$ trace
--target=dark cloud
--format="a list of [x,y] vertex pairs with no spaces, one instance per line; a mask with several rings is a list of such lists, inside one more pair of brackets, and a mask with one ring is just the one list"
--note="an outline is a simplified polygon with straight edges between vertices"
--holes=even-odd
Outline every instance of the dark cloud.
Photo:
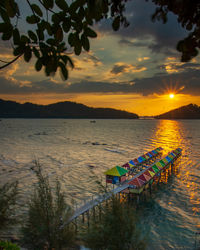
[[179,93],[194,95],[200,95],[200,71],[195,69],[188,69],[188,70],[180,73],[168,74],[158,74],[153,77],[146,78],[140,79],[134,79],[133,81],[125,83],[114,83],[104,82],[83,81],[72,84],[62,83],[58,83],[48,80],[38,82],[34,82],[28,85],[20,85],[20,84],[6,79],[0,76],[0,94],[22,94],[45,93],[109,93],[136,93],[141,94],[145,96],[156,93],[157,94],[161,94],[166,93],[167,90],[171,89]]
[[[187,32],[183,29],[179,23],[178,24],[177,18],[174,14],[170,13],[168,16],[168,21],[165,25],[164,23],[156,21],[154,24],[151,20],[152,15],[155,11],[156,5],[150,1],[140,0],[136,0],[132,1],[128,1],[126,5],[126,13],[125,13],[130,24],[128,28],[122,28],[116,32],[112,32],[114,34],[121,37],[120,43],[125,45],[132,46],[143,46],[146,42],[146,46],[150,48],[152,52],[159,53],[174,53],[175,51],[177,42],[187,36]],[[107,21],[102,23],[100,27],[100,31],[105,32],[111,32],[111,21]],[[141,43],[133,43],[128,40],[134,38],[141,40]]]
[[147,45],[147,43],[143,41],[135,42],[136,41],[132,42],[128,40],[123,38],[123,40],[122,38],[119,42],[119,44],[128,46],[133,47],[146,47]]
[[115,75],[122,73],[126,71],[126,69],[127,69],[131,67],[125,64],[120,64],[122,65],[116,64],[115,64],[110,72],[113,74],[117,74]]

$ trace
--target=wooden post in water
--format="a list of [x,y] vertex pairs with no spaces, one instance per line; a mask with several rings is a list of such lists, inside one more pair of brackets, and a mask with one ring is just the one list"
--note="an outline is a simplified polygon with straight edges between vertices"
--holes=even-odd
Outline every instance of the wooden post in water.
[[89,209],[87,212],[87,216],[88,228],[90,224],[89,219],[90,221],[90,218]]
[[93,218],[95,222],[95,205],[93,208]]
[[78,231],[77,220],[77,218],[75,218],[75,224],[74,222],[75,226],[75,233],[79,232]]
[[149,189],[150,195],[152,192],[152,185],[153,184],[149,183]]
[[84,213],[82,215],[82,223],[84,223],[85,222]]
[[101,202],[99,205],[99,218],[101,222]]
[[137,204],[139,204],[140,198],[140,194],[137,194]]

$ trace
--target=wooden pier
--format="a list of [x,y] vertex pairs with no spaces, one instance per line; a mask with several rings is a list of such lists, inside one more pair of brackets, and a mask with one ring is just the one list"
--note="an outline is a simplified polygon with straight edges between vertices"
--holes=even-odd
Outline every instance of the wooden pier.
[[[83,205],[76,209],[76,210],[72,216],[62,225],[62,228],[66,225],[75,220],[80,216],[85,214],[86,212],[88,215],[88,220],[89,218],[89,210],[93,209],[100,204],[109,199],[113,196],[126,190],[128,190],[128,193],[131,193],[140,194],[140,192],[134,192],[142,189],[141,193],[143,191],[145,186],[148,185],[153,182],[156,176],[157,177],[168,168],[173,165],[173,164],[181,154],[181,149],[177,149],[169,153],[166,157],[159,161],[155,162],[150,166],[148,168],[141,171],[133,177],[130,179],[128,179],[122,183],[119,183],[117,187],[106,193],[95,198],[93,198],[89,201]],[[146,173],[149,169],[152,170],[157,163],[159,167],[158,163],[164,159],[165,159],[170,156],[171,155],[172,155],[171,160],[162,167],[159,168],[159,171],[155,171],[155,172],[149,180],[142,184],[139,183],[138,186],[136,180]],[[151,190],[151,184],[150,185],[150,192]],[[132,184],[134,183],[135,185]],[[84,216],[83,219],[84,221]]]

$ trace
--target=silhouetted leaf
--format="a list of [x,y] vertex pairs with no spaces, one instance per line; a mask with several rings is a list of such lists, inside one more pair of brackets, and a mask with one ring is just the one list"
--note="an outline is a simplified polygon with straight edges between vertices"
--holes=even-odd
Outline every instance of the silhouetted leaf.
[[35,66],[36,71],[40,71],[42,68],[42,62],[40,58],[36,61]]
[[51,38],[49,38],[46,42],[51,45],[55,45],[56,43],[55,39]]
[[15,45],[19,44],[20,42],[20,36],[19,31],[17,28],[13,30],[13,41]]
[[68,37],[68,41],[71,46],[73,47],[74,45],[74,34],[72,33],[70,33]]
[[7,11],[6,11],[2,8],[0,8],[0,15],[4,22],[6,23],[10,23],[10,19],[8,15]]
[[9,24],[10,23],[0,23],[0,33],[6,32],[9,28],[10,30]]
[[63,76],[64,80],[67,80],[68,78],[68,71],[65,66],[62,62],[59,62],[58,65],[60,67],[62,76]]
[[79,9],[78,14],[79,18],[82,20],[84,18],[85,14],[85,12],[83,7],[82,5]]
[[118,15],[114,20],[112,24],[112,27],[114,31],[117,31],[119,29],[120,25],[120,18]]
[[14,17],[16,13],[16,5],[14,1],[15,0],[6,0],[5,5],[7,12],[9,16],[10,17]]
[[55,0],[56,5],[61,9],[64,11],[67,11],[68,9],[68,5],[66,1],[64,0]]
[[34,55],[38,58],[40,57],[40,54],[38,50],[34,47],[33,46],[33,51]]
[[39,6],[35,4],[31,4],[31,6],[34,12],[41,17],[43,16],[43,14]]
[[8,30],[8,31],[3,33],[2,38],[2,40],[9,40],[12,36],[12,30]]
[[30,40],[27,36],[23,35],[21,37],[21,43],[25,44],[30,42]]
[[63,31],[61,27],[59,26],[55,34],[55,39],[60,42],[63,40]]
[[32,56],[32,52],[30,47],[28,46],[26,46],[24,52],[24,60],[27,62],[29,62]]
[[59,24],[61,20],[59,16],[57,14],[53,14],[51,20],[52,18],[52,22],[56,24]]
[[72,3],[69,8],[69,12],[72,16],[80,6],[81,5],[80,1],[76,1],[72,2]]
[[32,41],[37,42],[37,37],[35,33],[30,30],[29,29],[28,34],[31,40],[34,40]]
[[38,37],[40,41],[44,40],[44,33],[42,29],[37,29],[36,32]]
[[83,48],[87,51],[89,51],[90,47],[89,41],[86,35],[82,34],[81,39],[82,44]]
[[35,24],[39,22],[40,22],[40,18],[38,16],[34,15],[30,16],[27,16],[26,19],[27,23],[31,24]]
[[54,0],[42,0],[43,4],[44,4],[45,8],[50,9],[52,9],[54,5]]
[[80,55],[80,54],[82,50],[82,46],[80,38],[79,40],[79,35],[76,33],[74,36],[74,51],[76,55]]
[[71,25],[71,20],[68,18],[66,18],[62,25],[62,27],[65,33],[68,33],[69,29],[70,31]]
[[182,40],[178,42],[177,46],[177,50],[181,52],[182,50],[183,52],[184,42],[183,40]]
[[189,23],[186,25],[186,29],[190,31],[190,29],[191,31],[193,27],[192,23]]
[[74,68],[74,66],[73,62],[69,56],[65,55],[61,56],[61,58],[65,64],[66,65],[68,61],[70,66],[72,68]]
[[91,29],[88,27],[84,29],[86,30],[84,32],[86,36],[94,38],[98,36],[97,35],[96,32]]
[[19,46],[15,48],[13,52],[14,55],[17,56],[24,53],[24,47],[20,46]]

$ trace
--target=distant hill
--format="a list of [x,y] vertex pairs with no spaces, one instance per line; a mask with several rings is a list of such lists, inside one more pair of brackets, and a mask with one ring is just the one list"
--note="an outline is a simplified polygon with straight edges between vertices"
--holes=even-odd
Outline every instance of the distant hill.
[[89,107],[85,105],[67,101],[65,102],[59,102],[54,104],[46,105],[40,105],[29,103],[22,104],[15,102],[11,101],[7,101],[0,99],[0,118],[79,118],[100,119],[98,118],[107,119],[135,119],[139,118],[137,114],[132,113],[124,111],[108,108],[95,108]]
[[170,111],[157,116],[155,116],[155,118],[160,119],[200,119],[200,107],[194,104],[188,104],[190,105],[183,106],[181,107]]

